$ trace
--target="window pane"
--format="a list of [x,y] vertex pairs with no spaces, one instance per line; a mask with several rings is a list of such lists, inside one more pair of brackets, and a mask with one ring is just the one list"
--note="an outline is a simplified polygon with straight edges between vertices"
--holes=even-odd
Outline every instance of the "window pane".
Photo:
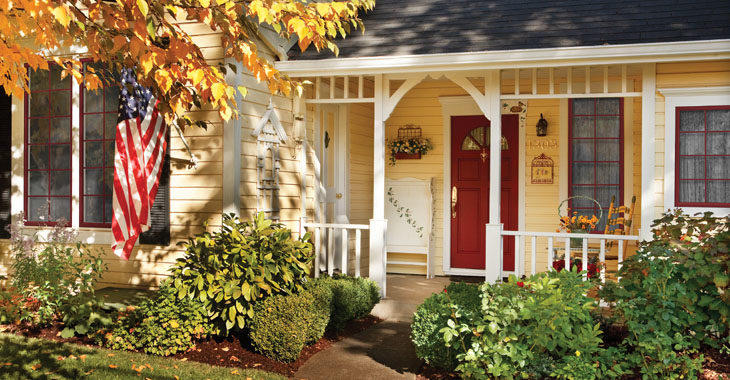
[[590,200],[594,198],[594,187],[590,186],[573,186],[571,192],[572,196],[579,196],[591,198],[590,199],[584,198],[575,198],[571,199],[571,204],[573,208],[591,208],[595,206],[594,202]]
[[573,99],[572,108],[572,113],[575,115],[591,115],[595,113],[595,99]]
[[708,202],[721,203],[728,203],[730,200],[730,180],[724,181],[708,181],[708,190],[707,192]]
[[105,121],[105,128],[106,138],[111,139],[109,138],[114,138],[114,137],[116,133],[116,128],[118,115],[115,113],[109,113],[104,115]]
[[51,145],[51,152],[50,163],[52,169],[71,169],[71,149],[70,144],[60,144],[58,145]]
[[71,130],[70,125],[70,117],[66,117],[62,118],[51,118],[51,129],[50,142],[70,142],[71,138],[70,137]]
[[109,167],[113,167],[114,165],[115,146],[115,142],[114,140],[110,140],[105,142],[105,166]]
[[51,188],[50,195],[70,195],[71,191],[70,186],[71,178],[71,171],[50,171]]
[[707,134],[707,154],[730,154],[730,132],[712,132]]
[[113,200],[112,196],[109,196],[105,197],[105,222],[110,223],[112,222],[113,211],[112,208],[113,204]]
[[103,112],[103,90],[97,89],[92,91],[84,89],[84,112]]
[[594,163],[574,163],[572,170],[572,179],[574,184],[590,184],[594,183]]
[[707,130],[712,131],[730,131],[730,109],[726,110],[708,110],[706,115],[707,119]]
[[35,93],[31,93],[30,98],[30,106],[29,104],[30,112],[30,116],[44,116],[48,115],[49,111],[48,98],[49,94],[46,92],[37,92]]
[[62,219],[67,221],[71,221],[70,202],[70,197],[55,197],[51,199],[50,205],[51,213],[51,221],[58,221]]
[[679,164],[679,179],[705,179],[705,157],[680,157]]
[[46,90],[48,89],[49,80],[48,79],[48,71],[46,70],[38,69],[30,72],[30,85],[31,91]]
[[620,168],[619,163],[597,163],[596,166],[597,173],[596,174],[596,179],[598,184],[620,184]]
[[573,119],[573,128],[572,128],[573,137],[583,138],[581,137],[594,137],[595,123],[595,118],[592,116],[574,116]]
[[618,98],[608,98],[602,99],[598,98],[596,108],[596,113],[600,115],[618,115],[620,111],[619,103],[620,103]]
[[28,197],[28,217],[30,221],[47,221],[48,209],[48,198],[44,197]]
[[105,112],[112,112],[117,113],[119,106],[119,88],[116,84],[112,84],[104,89],[105,103]]
[[696,154],[705,155],[705,133],[687,133],[683,134],[679,133],[679,149],[681,155],[691,155]]
[[105,194],[113,194],[113,189],[114,169],[112,168],[108,168],[104,169],[104,186]]
[[595,148],[594,144],[594,140],[573,140],[572,145],[572,159],[575,161],[593,161],[595,158],[594,150]]
[[48,195],[48,171],[30,171],[28,174],[28,183],[29,187],[28,192],[29,195]]
[[601,186],[596,189],[596,199],[600,204],[604,211],[605,215],[610,205],[611,200],[614,196],[618,203],[621,203],[619,187],[617,186]]
[[601,161],[620,161],[620,145],[619,140],[615,139],[606,140],[600,139],[602,140],[597,140],[597,151],[596,160]]
[[71,78],[68,74],[65,78],[61,79],[61,74],[62,68],[55,64],[49,64],[50,69],[51,85],[51,89],[69,89],[71,86]]
[[598,116],[597,119],[596,131],[597,137],[620,138],[620,118],[613,116]]
[[[730,156],[721,157],[713,156],[707,158],[707,178],[712,179],[730,179]],[[726,200],[730,203],[730,197]]]
[[90,115],[84,115],[84,139],[103,139],[104,115],[102,114],[92,114]]
[[485,127],[479,127],[470,131],[470,134],[476,143],[481,146],[486,146],[488,143],[489,138],[488,133],[489,135],[489,130],[487,127],[485,132]]
[[104,222],[103,214],[104,208],[103,201],[103,197],[95,196],[84,196],[84,221],[92,223],[100,223]]
[[84,194],[102,194],[103,188],[102,176],[103,170],[101,169],[84,169]]
[[705,188],[705,181],[679,181],[679,202],[704,202]]
[[89,167],[102,167],[103,157],[103,142],[97,141],[93,141],[84,143],[84,166]]
[[71,105],[70,103],[71,95],[70,91],[54,91],[50,92],[51,114],[59,116],[68,116],[71,114],[70,109]]
[[679,114],[680,131],[704,131],[704,111],[700,110],[701,111],[680,111]]
[[29,169],[48,169],[48,145],[31,145],[29,148],[29,154],[28,165]]
[[44,143],[48,141],[49,133],[49,119],[44,118],[42,119],[30,119],[29,124],[29,141],[32,143]]

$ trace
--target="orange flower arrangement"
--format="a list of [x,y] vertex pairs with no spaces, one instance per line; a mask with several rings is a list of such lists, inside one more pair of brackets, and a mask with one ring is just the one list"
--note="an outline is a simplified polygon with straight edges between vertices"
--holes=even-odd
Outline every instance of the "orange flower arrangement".
[[[560,228],[557,232],[564,231],[569,233],[572,232],[589,232],[595,229],[596,225],[599,220],[595,215],[588,217],[584,215],[578,215],[578,212],[573,212],[573,216],[562,216],[560,219]],[[568,214],[570,214],[570,209],[568,209]]]

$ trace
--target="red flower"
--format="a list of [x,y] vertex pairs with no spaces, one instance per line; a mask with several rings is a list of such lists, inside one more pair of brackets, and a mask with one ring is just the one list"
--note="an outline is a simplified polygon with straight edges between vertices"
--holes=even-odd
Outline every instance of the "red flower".
[[517,282],[517,286],[520,287],[524,287],[524,282],[519,281],[521,282]]
[[445,290],[444,288],[443,292],[446,293],[448,293],[446,288]]

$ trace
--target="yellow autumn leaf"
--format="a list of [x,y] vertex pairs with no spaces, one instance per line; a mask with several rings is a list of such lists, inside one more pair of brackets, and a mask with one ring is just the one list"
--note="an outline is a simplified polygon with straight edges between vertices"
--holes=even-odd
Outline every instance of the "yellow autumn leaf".
[[170,320],[170,324],[172,328],[178,328],[179,326],[178,322],[176,320],[172,320],[171,322]]
[[35,371],[39,369],[40,367],[41,369],[41,365],[42,364],[38,363],[32,366],[31,367],[32,370]]
[[190,72],[188,76],[192,81],[194,85],[199,84],[204,78],[204,74],[205,76],[204,70],[200,69],[195,69]]
[[114,369],[118,368],[117,367],[117,365],[110,364],[109,367],[109,368]]
[[214,99],[217,100],[221,99],[225,94],[226,92],[226,88],[227,86],[221,83],[214,83],[211,87],[212,94]]
[[[161,70],[156,71],[154,75],[155,76],[155,80],[163,91],[166,93],[170,91],[173,81],[169,74],[168,70]],[[173,327],[176,328],[176,326]]]
[[237,369],[234,370],[233,371],[232,369],[231,374],[238,375],[239,373]]
[[54,9],[53,12],[55,19],[65,27],[68,27],[70,20],[69,16],[64,6],[59,6]]
[[146,17],[149,11],[149,6],[145,0],[136,0],[136,3],[140,11],[143,15],[145,17]]
[[208,8],[210,5],[210,0],[199,0],[201,6],[205,8]]
[[247,93],[247,88],[243,86],[238,86],[237,88],[240,94],[244,97],[246,97]]

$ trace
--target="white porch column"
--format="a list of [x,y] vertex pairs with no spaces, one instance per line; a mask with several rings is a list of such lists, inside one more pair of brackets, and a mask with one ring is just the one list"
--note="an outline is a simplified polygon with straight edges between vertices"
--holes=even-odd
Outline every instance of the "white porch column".
[[369,278],[376,282],[381,288],[381,296],[386,297],[386,245],[385,245],[387,222],[385,218],[385,145],[384,102],[386,98],[385,89],[382,75],[375,75],[374,94],[374,113],[373,182],[373,217],[370,222],[369,240],[370,244],[369,261]]
[[485,281],[493,283],[500,280],[503,265],[502,260],[501,233],[502,227],[500,219],[501,207],[501,140],[502,136],[501,127],[500,82],[500,70],[492,70],[486,74],[485,91],[488,111],[486,115],[490,122],[490,151],[489,155],[490,161],[489,204],[489,223],[486,227],[485,262]]
[[641,153],[642,157],[641,170],[641,223],[639,235],[642,240],[649,240],[651,237],[651,225],[654,218],[655,208],[657,204],[657,194],[658,188],[655,177],[655,145],[656,147],[655,132],[656,68],[655,63],[650,63],[642,65],[642,148]]
[[[241,203],[240,196],[241,176],[242,124],[242,120],[239,118],[224,122],[223,157],[223,214],[232,213],[240,217],[240,209]],[[226,81],[233,86],[243,85],[242,76],[238,75],[231,71],[226,74]],[[244,101],[243,96],[238,92],[236,92],[235,99],[240,109]],[[237,65],[239,70],[243,70],[242,65],[231,60],[231,62]]]

